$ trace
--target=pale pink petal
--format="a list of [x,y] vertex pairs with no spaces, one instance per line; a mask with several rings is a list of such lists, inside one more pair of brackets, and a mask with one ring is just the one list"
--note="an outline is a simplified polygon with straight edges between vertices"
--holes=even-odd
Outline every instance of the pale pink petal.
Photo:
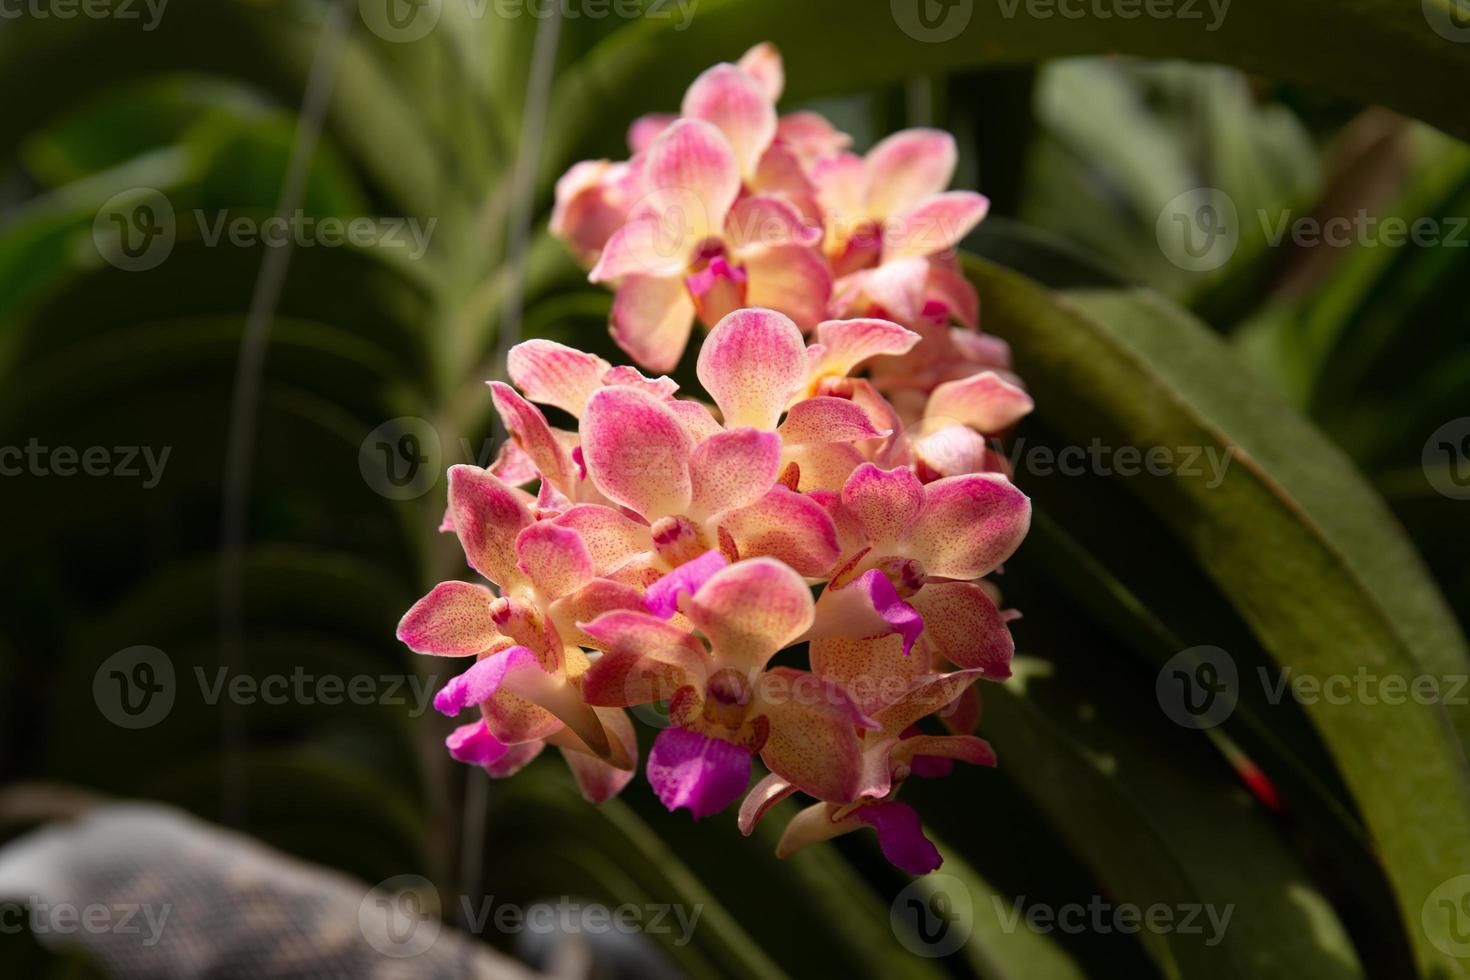
[[1014,642],[1003,616],[983,589],[971,583],[930,583],[909,599],[909,603],[923,616],[924,634],[942,656],[959,667],[981,669],[986,678],[1002,680],[1011,675],[1010,664],[1014,654]]
[[530,457],[545,480],[565,492],[574,486],[573,465],[569,455],[555,431],[551,428],[542,412],[508,385],[498,381],[489,382],[493,402],[505,425],[507,431],[521,449]]
[[781,198],[791,204],[814,230],[815,245],[824,241],[822,210],[817,199],[817,190],[795,150],[778,139],[762,156],[755,175],[749,182],[751,193]]
[[945,314],[971,330],[977,329],[979,313],[979,302],[978,293],[963,273],[936,262],[931,264],[925,294],[929,301],[943,304]]
[[731,210],[725,226],[725,240],[738,259],[744,261],[763,249],[786,245],[816,246],[821,240],[821,228],[809,223],[793,205],[776,197],[753,195],[741,199]]
[[842,506],[856,519],[871,544],[878,547],[900,540],[920,514],[925,499],[923,486],[913,472],[903,467],[885,471],[870,463],[865,463],[855,470],[841,491]]
[[726,512],[720,516],[718,526],[730,535],[741,557],[768,556],[784,563],[801,575],[820,578],[832,569],[839,556],[839,544],[831,518],[823,507],[806,496],[778,484],[752,505]]
[[980,670],[966,669],[943,674],[931,674],[920,678],[912,688],[896,700],[873,713],[873,717],[881,724],[883,731],[890,733],[901,733],[919,720],[944,708],[953,702],[984,673]]
[[690,459],[693,498],[689,513],[700,520],[730,509],[744,506],[759,500],[775,483],[780,470],[782,439],[774,433],[743,426],[718,433],[700,443]]
[[582,262],[593,262],[614,233],[626,222],[631,202],[623,183],[627,167],[602,160],[575,164],[557,183],[554,209],[550,224],[551,233],[568,244]]
[[662,400],[672,399],[678,393],[679,385],[666,375],[651,377],[645,375],[632,366],[626,365],[618,365],[609,368],[601,378],[601,386],[619,385],[638,388]]
[[957,161],[957,150],[954,138],[949,133],[931,129],[908,129],[890,136],[871,149],[865,158],[868,180],[867,206],[870,214],[884,218],[902,214],[924,200],[945,190],[953,177]]
[[627,135],[630,150],[634,155],[643,153],[679,118],[675,113],[654,113],[639,117],[630,125]]
[[863,769],[862,742],[857,726],[874,727],[839,684],[815,674],[782,667],[763,672],[757,679],[755,706],[768,723],[767,737],[759,753],[770,770],[809,795],[828,802],[845,803],[857,799]]
[[749,306],[780,310],[803,329],[810,329],[826,317],[834,282],[829,267],[817,250],[796,245],[781,245],[745,257],[744,262],[748,280],[746,287],[746,301]]
[[800,478],[798,489],[805,493],[816,491],[839,492],[856,467],[867,461],[861,451],[851,443],[817,443],[796,445],[788,449],[788,459],[799,466]]
[[662,373],[673,370],[677,365],[687,344],[695,319],[695,306],[681,277],[664,278],[638,275],[631,276],[622,282],[615,295],[610,322],[610,333],[618,346],[644,368]]
[[759,782],[746,796],[742,803],[739,813],[737,823],[742,834],[749,837],[757,824],[771,808],[794,793],[797,788],[772,772]]
[[867,206],[868,173],[863,159],[851,153],[839,153],[816,162],[813,167],[813,179],[817,186],[818,196],[830,234],[829,245],[836,247],[844,246],[848,240],[869,217]]
[[784,66],[782,57],[776,46],[768,41],[749,48],[736,65],[758,82],[767,100],[773,104],[779,101],[785,86]]
[[536,588],[546,597],[555,598],[572,594],[593,579],[595,570],[589,551],[577,531],[543,521],[529,526],[520,533],[516,543],[517,564]]
[[931,394],[925,410],[926,416],[952,419],[987,434],[997,433],[1009,428],[1034,409],[1034,402],[1025,391],[1007,381],[994,371],[983,371],[967,378],[941,384]]
[[912,875],[924,875],[937,869],[944,861],[937,849],[924,835],[917,812],[905,803],[883,802],[861,806],[852,813],[851,819],[872,826],[877,833],[880,847],[886,859],[895,866]]
[[931,423],[939,420],[929,420],[911,435],[911,446],[921,478],[931,481],[945,477],[985,471],[988,467],[989,449],[986,438],[965,424],[942,424],[936,427]]
[[583,676],[583,693],[589,703],[606,706],[622,707],[668,698],[681,687],[694,686],[702,691],[707,672],[708,656],[702,644],[687,631],[646,613],[635,611],[612,611],[580,625],[607,652],[595,661]]
[[451,757],[460,762],[477,765],[490,765],[502,759],[509,752],[509,747],[494,737],[482,719],[469,724],[457,727],[446,739],[446,746]]
[[1031,501],[1006,478],[995,474],[973,474],[947,478],[925,485],[923,509],[909,527],[903,553],[922,562],[929,575],[967,580],[987,575],[1013,554],[1030,528]]
[[781,562],[770,558],[754,558],[738,562],[712,575],[688,603],[687,616],[708,641],[717,665],[739,670],[760,669],[778,651],[789,645],[812,625],[813,609],[812,594],[800,575]]
[[923,657],[904,653],[902,637],[895,633],[870,639],[827,638],[814,639],[810,645],[812,670],[842,685],[863,712],[871,713],[903,697],[929,669]]
[[703,555],[676,568],[649,587],[643,600],[644,607],[654,615],[663,620],[671,619],[678,610],[681,596],[692,597],[703,585],[711,577],[729,564],[718,550],[710,550]]
[[[616,281],[635,276],[673,277],[685,270],[696,248],[708,232],[696,204],[686,201],[668,205],[661,211],[653,211],[647,206],[641,207],[610,237],[588,277],[591,283]],[[692,206],[697,209],[692,217],[689,212]],[[673,199],[671,192],[663,197]]]
[[923,306],[924,291],[928,273],[928,263],[923,258],[905,258],[885,263],[877,268],[855,273],[838,281],[834,287],[832,306],[841,315],[856,315],[889,317],[906,322],[917,321]]
[[671,811],[687,807],[696,820],[719,812],[744,793],[749,783],[752,757],[747,750],[731,743],[678,727],[663,729],[656,738],[647,762],[647,776],[658,798]]
[[[520,487],[540,479],[540,473],[531,457],[513,440],[508,440],[501,445],[495,461],[489,468],[491,473],[503,482],[512,487]],[[439,529],[452,531],[452,523]]]
[[805,378],[805,347],[800,330],[787,316],[769,309],[748,309],[726,316],[711,332],[699,352],[696,374],[721,410],[726,427],[749,425],[762,430],[773,431],[787,402]]
[[649,527],[632,520],[613,508],[592,504],[583,504],[572,507],[554,519],[553,524],[575,531],[580,537],[593,564],[594,574],[601,576],[617,570],[637,555],[649,550]]
[[603,383],[603,377],[612,366],[602,358],[549,340],[533,339],[516,345],[507,354],[507,369],[511,380],[529,400],[562,409],[575,417],[580,415],[588,399]]
[[914,607],[902,600],[892,584],[880,569],[870,569],[849,583],[836,588],[829,586],[817,600],[815,623],[807,635],[809,639],[828,638],[862,639],[894,634],[901,636],[903,652],[906,656],[925,628],[925,621]]
[[984,196],[968,191],[956,191],[937,195],[922,202],[911,210],[889,221],[884,228],[884,262],[945,253],[952,249],[978,225],[988,211],[989,203]]
[[823,158],[832,156],[848,149],[852,143],[852,137],[836,129],[828,119],[818,113],[809,111],[798,111],[783,116],[778,120],[777,141],[790,147],[800,159],[810,165]]
[[774,139],[777,127],[777,114],[760,81],[733,65],[719,64],[703,72],[688,89],[682,104],[682,116],[688,120],[703,120],[716,126],[725,136],[734,152],[741,174],[753,175],[761,155]]
[[883,355],[901,355],[909,352],[920,340],[920,335],[888,320],[868,318],[846,320],[831,320],[818,324],[815,335],[816,342],[822,349],[816,361],[816,373],[844,377],[872,357]]
[[695,443],[700,443],[722,431],[723,427],[714,416],[709,407],[702,403],[687,399],[678,399],[667,402],[667,406],[679,419]]
[[492,582],[504,589],[521,580],[521,574],[515,564],[514,543],[521,530],[532,522],[532,517],[517,493],[481,468],[458,464],[449,469],[449,507],[455,531],[470,565]]
[[[695,245],[713,235],[718,235],[741,190],[743,166],[727,137],[717,126],[696,118],[684,118],[673,123],[648,149],[642,170],[644,183],[649,192],[642,202],[643,213],[654,215],[667,236],[670,229],[680,229],[679,237],[692,239]],[[706,108],[712,111],[739,107],[720,103],[721,92],[712,92]],[[750,79],[744,79],[744,85],[751,86]]]
[[589,402],[581,424],[584,456],[591,481],[608,499],[629,508],[650,521],[665,515],[684,513],[693,495],[688,460],[694,449],[693,442],[679,420],[659,399],[634,388],[610,387],[599,390]]
[[486,650],[501,638],[490,613],[490,604],[495,598],[491,592],[482,586],[458,581],[439,583],[404,615],[397,628],[397,638],[417,653],[444,656],[471,656]]
[[599,577],[587,583],[574,592],[555,601],[548,611],[560,640],[569,645],[597,649],[600,645],[596,639],[587,634],[576,624],[592,621],[604,613],[617,610],[635,610],[643,608],[643,596],[641,590],[629,584]]
[[781,442],[788,446],[815,443],[851,442],[865,439],[885,436],[890,433],[875,428],[866,411],[851,400],[826,395],[802,400],[793,406],[778,430]]

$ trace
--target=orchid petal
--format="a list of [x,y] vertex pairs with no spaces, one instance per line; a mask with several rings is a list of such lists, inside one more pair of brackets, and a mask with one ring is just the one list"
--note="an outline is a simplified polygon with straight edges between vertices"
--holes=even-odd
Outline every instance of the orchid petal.
[[696,820],[721,811],[746,791],[749,782],[751,763],[750,753],[742,747],[678,727],[661,730],[656,738],[647,762],[647,776],[657,796],[670,811],[687,807]]
[[901,355],[909,352],[921,340],[920,335],[888,320],[868,318],[845,320],[830,320],[818,324],[815,335],[816,342],[824,348],[817,366],[820,373],[844,377],[872,357],[884,355]]
[[784,115],[778,121],[777,142],[787,144],[800,159],[809,163],[847,150],[852,144],[852,137],[838,130],[821,114],[810,111],[799,111]]
[[639,117],[630,126],[626,137],[632,154],[644,153],[679,117],[674,113],[652,113]]
[[[564,747],[559,747],[584,798],[590,803],[601,804],[616,796],[634,776],[636,767],[626,768],[613,765],[595,756]],[[625,755],[636,763],[637,755],[637,738],[631,722],[623,711],[617,709],[599,708],[596,712],[612,740],[621,746]]]
[[649,520],[686,511],[691,500],[692,486],[688,462],[695,445],[677,417],[660,400],[640,390],[623,387],[602,388],[590,399],[581,426],[584,455],[590,479],[607,498],[632,510]]
[[446,739],[446,746],[452,758],[461,762],[478,765],[488,765],[496,762],[506,755],[510,747],[499,741],[488,729],[482,718],[472,723],[457,727]]
[[725,240],[731,249],[742,261],[767,248],[786,245],[814,246],[819,243],[821,236],[820,228],[812,226],[792,204],[775,197],[760,195],[742,198],[732,209],[725,225]]
[[749,425],[772,432],[789,399],[805,378],[804,343],[799,329],[787,316],[768,309],[746,309],[729,315],[713,328],[699,352],[696,374],[721,410],[726,427]]
[[743,671],[762,668],[776,652],[791,644],[810,627],[814,613],[812,594],[800,576],[788,566],[772,558],[754,558],[739,562],[712,575],[689,602],[687,613],[692,623],[707,637],[717,665]]
[[547,522],[539,522],[523,529],[516,541],[517,564],[541,593],[551,598],[567,595],[579,589],[594,577],[594,566],[585,544],[575,531]]
[[547,745],[542,739],[536,739],[532,741],[508,744],[506,753],[496,760],[483,766],[484,771],[492,778],[505,778],[513,775],[522,770],[539,756]]
[[449,507],[454,529],[470,565],[492,582],[504,589],[521,580],[521,575],[514,562],[514,542],[521,530],[531,523],[532,517],[516,492],[485,471],[474,466],[456,465],[449,469]]
[[850,818],[875,828],[880,847],[886,859],[895,866],[912,875],[924,875],[938,868],[944,861],[937,849],[924,835],[917,811],[906,804],[894,802],[882,802],[862,806],[853,811]]
[[756,503],[721,514],[717,526],[729,534],[742,556],[768,556],[780,560],[801,575],[819,577],[830,571],[840,555],[836,531],[831,518],[822,506],[804,495],[777,483]]
[[675,369],[687,344],[695,319],[695,307],[681,277],[664,278],[647,275],[635,275],[623,280],[615,295],[610,322],[610,331],[614,340],[630,357],[649,370],[666,372]]
[[531,401],[559,408],[578,418],[592,394],[602,386],[604,376],[612,367],[605,359],[549,340],[533,339],[513,346],[507,356],[507,371],[512,381]]
[[748,278],[746,286],[746,302],[748,306],[780,310],[804,330],[813,327],[826,316],[833,287],[831,271],[818,251],[798,245],[777,245],[742,258]]
[[693,597],[709,578],[729,564],[719,550],[710,550],[703,555],[676,568],[649,587],[642,601],[649,612],[663,620],[669,620],[678,610],[680,596],[685,595]]
[[693,493],[690,514],[698,519],[730,509],[745,506],[758,500],[775,484],[781,465],[781,437],[749,427],[740,427],[718,433],[700,443],[694,451],[689,464]]
[[704,217],[697,213],[692,219],[687,212],[692,209],[698,212],[698,204],[687,202],[667,205],[665,211],[654,211],[645,201],[608,240],[587,279],[593,283],[615,281],[637,276],[671,277],[679,274],[686,268],[697,245],[707,236],[708,228],[703,225]]
[[560,489],[567,490],[574,484],[572,463],[568,453],[540,410],[503,382],[493,381],[489,383],[494,404],[512,438],[529,455],[544,479]]
[[967,669],[943,674],[924,675],[908,692],[872,714],[885,732],[900,733],[919,720],[944,708],[956,700],[966,688],[983,675],[983,670]]
[[793,405],[779,429],[780,441],[786,445],[849,442],[884,436],[888,434],[875,428],[867,413],[852,400],[828,396],[820,396],[803,400]]
[[856,799],[862,775],[862,742],[856,727],[874,727],[841,686],[827,677],[788,668],[777,668],[760,673],[756,683],[756,709],[769,721],[768,734],[759,754],[769,769],[811,796],[831,802],[845,803]]
[[688,89],[682,103],[682,116],[688,120],[703,120],[716,126],[729,142],[742,175],[753,175],[761,155],[774,139],[777,128],[777,113],[761,82],[734,65],[720,64],[704,71]]
[[984,589],[970,583],[930,583],[910,598],[909,603],[923,616],[924,634],[943,657],[961,668],[979,668],[988,679],[1002,680],[1012,675],[1010,666],[1014,653],[1014,641],[1004,619]]
[[968,764],[993,767],[997,764],[996,754],[988,742],[975,736],[965,735],[935,735],[917,734],[901,739],[894,748],[890,757],[893,761],[908,762],[917,771],[917,759],[957,760]]
[[766,99],[774,105],[782,95],[785,85],[784,63],[778,48],[770,42],[763,42],[752,47],[743,55],[737,64],[739,68],[758,82]]
[[614,610],[580,626],[608,651],[587,669],[582,679],[583,695],[590,704],[613,707],[623,707],[667,699],[683,686],[702,690],[707,673],[708,657],[702,645],[687,631],[642,612]]
[[994,371],[982,371],[967,378],[941,384],[932,392],[925,410],[926,416],[953,419],[984,433],[997,433],[1009,428],[1034,409],[1034,401],[1025,391],[1004,379]]
[[797,788],[774,773],[770,773],[752,788],[743,801],[739,812],[737,824],[743,836],[750,836],[756,825],[771,808],[797,791]]
[[833,289],[832,307],[840,314],[867,313],[875,309],[882,311],[882,315],[906,322],[913,322],[920,318],[929,266],[924,258],[907,257],[893,260],[875,268],[857,272],[838,280]]
[[642,591],[626,583],[599,578],[590,581],[577,590],[556,601],[549,611],[555,622],[557,633],[564,643],[578,647],[599,648],[598,641],[583,631],[577,624],[591,621],[605,613],[618,610],[637,610],[643,607]]
[[[695,118],[685,118],[675,122],[653,142],[646,154],[643,170],[644,183],[650,192],[644,199],[645,213],[654,215],[665,231],[677,227],[683,238],[694,244],[719,234],[741,190],[743,166],[726,135],[711,123]],[[734,103],[727,105],[719,100],[724,95],[737,96],[736,92],[710,92],[701,107],[713,113],[740,108]],[[732,116],[739,123],[738,111]]]
[[870,463],[864,463],[855,470],[841,491],[841,504],[858,522],[869,541],[876,547],[899,540],[921,513],[925,499],[924,487],[910,469],[900,467],[885,471]]
[[973,474],[946,478],[924,486],[924,506],[908,530],[904,553],[922,562],[929,575],[966,580],[990,574],[1016,550],[1030,527],[1031,501],[1006,478],[995,474]]
[[486,650],[502,639],[490,614],[490,603],[496,598],[489,590],[481,586],[459,581],[449,581],[438,584],[404,615],[397,629],[397,637],[416,653],[440,656],[471,656]]
[[829,586],[817,600],[814,624],[808,635],[811,639],[835,637],[849,639],[862,639],[894,634],[901,636],[903,653],[907,655],[925,628],[925,620],[915,608],[901,599],[892,584],[882,571],[876,568],[869,570],[845,585],[835,588]]
[[567,510],[552,521],[556,526],[570,529],[578,534],[591,560],[595,575],[606,575],[621,567],[638,555],[649,549],[649,528],[632,520],[613,508],[594,504],[580,504]]
[[989,208],[988,198],[973,192],[953,191],[929,198],[901,216],[890,220],[883,230],[883,253],[885,262],[944,254],[951,250],[983,220]]
[[868,180],[867,208],[869,213],[878,217],[891,217],[904,213],[922,201],[945,190],[953,177],[958,157],[955,139],[949,133],[932,129],[909,129],[889,136],[871,149],[865,159]]
[[861,710],[868,714],[899,699],[915,685],[929,670],[924,658],[904,653],[902,636],[892,633],[869,639],[814,638],[810,644],[812,670],[841,684]]

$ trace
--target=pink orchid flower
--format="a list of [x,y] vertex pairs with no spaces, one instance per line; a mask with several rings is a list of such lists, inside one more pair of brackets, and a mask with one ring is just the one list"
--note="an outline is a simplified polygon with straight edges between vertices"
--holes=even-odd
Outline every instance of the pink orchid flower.
[[688,808],[697,819],[719,811],[747,790],[753,756],[758,754],[769,769],[818,799],[840,802],[855,800],[865,784],[860,729],[877,724],[863,715],[841,686],[811,673],[768,666],[775,653],[797,640],[811,624],[814,609],[808,586],[791,568],[771,558],[749,559],[727,566],[717,552],[684,567],[665,588],[650,591],[650,607],[672,618],[674,603],[690,628],[646,612],[614,611],[582,626],[608,649],[590,668],[583,683],[589,703],[609,707],[627,707],[668,699],[671,726],[660,732],[647,760],[648,778],[668,809]]
[[[448,744],[454,757],[486,766],[502,762],[517,744],[544,741],[588,758],[573,762],[589,779],[616,780],[604,767],[630,772],[637,757],[631,726],[621,714],[585,704],[579,682],[589,663],[583,647],[597,648],[597,641],[575,625],[611,609],[642,608],[642,593],[631,586],[596,577],[589,549],[576,531],[535,520],[522,495],[477,467],[457,466],[450,469],[450,510],[453,526],[470,566],[501,590],[499,598],[485,586],[459,581],[442,582],[408,611],[398,626],[398,638],[418,654],[476,658],[476,663],[437,694],[434,705],[449,716],[476,704],[484,720],[456,731]],[[515,750],[513,760],[529,750]]]
[[749,147],[733,147],[722,131],[704,120],[680,119],[648,148],[641,170],[644,196],[632,209],[627,223],[611,236],[589,278],[593,282],[617,281],[611,324],[613,339],[639,363],[655,371],[670,371],[681,357],[696,318],[710,327],[728,313],[745,306],[775,307],[810,327],[823,318],[831,292],[831,274],[815,245],[819,234],[793,205],[773,195],[742,195],[741,152],[749,153]]
[[946,192],[956,167],[957,151],[953,136],[938,130],[910,129],[881,140],[864,158],[846,152],[819,162],[815,175],[826,224],[825,248],[837,277],[834,308],[844,314],[864,297],[870,306],[906,324],[920,317],[935,265],[930,259],[947,255],[984,217],[989,203],[982,195],[965,191]]

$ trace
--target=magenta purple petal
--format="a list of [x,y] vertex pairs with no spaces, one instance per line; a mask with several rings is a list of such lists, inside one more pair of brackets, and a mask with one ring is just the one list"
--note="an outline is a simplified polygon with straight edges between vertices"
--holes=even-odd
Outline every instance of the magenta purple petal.
[[852,814],[852,818],[873,827],[877,833],[880,847],[884,855],[892,864],[911,875],[924,875],[938,868],[942,863],[942,858],[933,844],[924,836],[918,814],[913,808],[903,803],[887,802],[858,807]]
[[658,797],[670,811],[686,807],[697,820],[719,812],[744,794],[749,782],[751,767],[751,754],[743,747],[682,728],[666,728],[657,736],[647,761],[648,779]]

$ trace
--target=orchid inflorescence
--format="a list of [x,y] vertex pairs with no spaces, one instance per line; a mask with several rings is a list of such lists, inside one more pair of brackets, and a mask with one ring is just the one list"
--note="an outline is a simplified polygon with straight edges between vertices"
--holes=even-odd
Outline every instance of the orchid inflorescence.
[[[1014,552],[1029,528],[1031,507],[988,442],[1032,409],[1002,343],[977,331],[977,295],[957,269],[952,248],[985,214],[984,198],[946,190],[956,163],[951,136],[915,129],[885,139],[863,158],[847,152],[848,138],[815,113],[776,114],[784,77],[778,52],[768,44],[704,73],[687,92],[680,116],[645,117],[631,127],[632,160],[578,163],[559,183],[553,228],[591,268],[591,281],[616,284],[610,332],[643,369],[669,372],[680,360],[696,319],[708,327],[694,372],[713,404],[682,396],[676,382],[542,339],[513,347],[506,366],[513,385],[491,382],[493,400],[510,436],[492,467],[453,466],[443,530],[456,534],[470,566],[496,588],[456,580],[439,584],[404,616],[397,635],[417,653],[476,660],[437,694],[435,708],[451,716],[476,708],[480,717],[449,736],[450,755],[500,778],[518,771],[550,745],[560,750],[589,801],[607,801],[632,778],[639,750],[627,709],[667,702],[667,720],[647,755],[646,776],[663,804],[704,818],[743,796],[738,825],[747,835],[775,804],[798,792],[816,800],[788,823],[777,853],[871,826],[886,857],[909,873],[924,874],[941,863],[911,807],[895,800],[906,778],[946,775],[956,761],[993,766],[992,748],[973,734],[980,716],[976,680],[1008,678],[1014,645],[990,575]],[[539,404],[575,418],[575,431],[553,428]],[[749,787],[756,756],[770,773]]]

